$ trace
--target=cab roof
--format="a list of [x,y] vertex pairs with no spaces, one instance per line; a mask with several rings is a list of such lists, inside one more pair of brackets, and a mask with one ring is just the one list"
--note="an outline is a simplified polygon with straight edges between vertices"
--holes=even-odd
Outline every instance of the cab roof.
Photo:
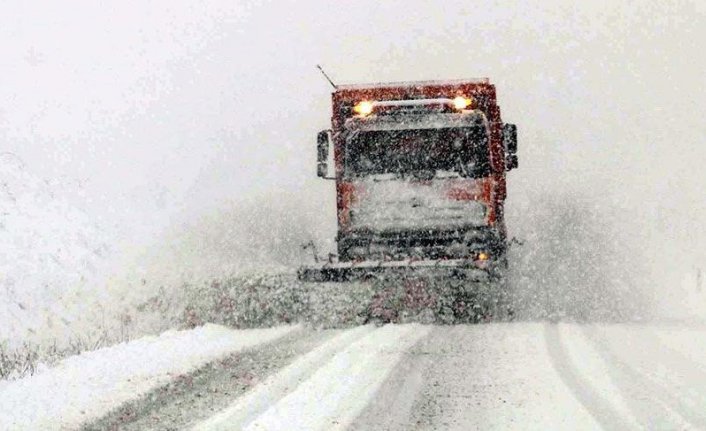
[[414,87],[437,86],[443,86],[469,84],[489,84],[489,78],[472,78],[470,79],[442,80],[410,81],[375,83],[351,84],[343,84],[335,86],[337,90],[360,90],[376,88],[401,87]]

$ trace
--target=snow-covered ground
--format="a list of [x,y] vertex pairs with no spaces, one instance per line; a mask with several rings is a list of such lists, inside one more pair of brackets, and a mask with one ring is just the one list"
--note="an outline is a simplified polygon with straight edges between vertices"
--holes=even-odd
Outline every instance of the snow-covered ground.
[[[496,85],[504,119],[519,125],[521,168],[508,174],[508,231],[526,244],[514,251],[526,309],[517,311],[528,319],[621,320],[647,315],[696,325],[706,319],[706,215],[703,130],[705,56],[695,56],[705,35],[703,3],[617,2],[611,7],[595,2],[530,1],[480,4],[448,0],[443,10],[424,2],[354,2],[344,11],[337,2],[314,1],[288,9],[275,2],[164,0],[123,3],[111,9],[95,3],[34,7],[22,1],[10,2],[0,15],[1,79],[0,87],[0,353],[33,344],[48,346],[109,329],[134,336],[174,326],[174,302],[183,284],[244,271],[292,270],[301,254],[301,244],[314,239],[322,255],[332,249],[336,223],[334,184],[314,179],[315,132],[330,125],[330,87],[312,66],[321,61],[337,83],[489,76]],[[257,390],[275,399],[247,424],[275,424],[279,413],[316,428],[333,419],[343,424],[366,403],[353,425],[365,430],[385,419],[392,430],[414,423],[423,428],[453,428],[470,420],[480,428],[530,427],[571,421],[608,428],[704,428],[704,330],[661,326],[553,326],[530,324],[433,329],[411,348],[408,326],[356,329],[320,346],[326,353],[319,362],[299,361]],[[240,293],[257,285],[226,283],[220,289],[194,288],[206,306],[205,320],[242,323],[236,310],[254,310],[260,303]],[[324,403],[310,420],[290,411],[297,405],[310,405],[322,382],[334,375],[356,398],[340,400],[351,412]],[[62,375],[65,364],[94,357],[83,354],[37,376]],[[36,381],[29,377],[0,384],[4,391]],[[362,359],[365,368],[346,367],[346,358]],[[245,397],[232,406],[239,412],[251,406]],[[265,298],[289,299],[272,288]],[[296,390],[295,375],[311,393]],[[283,304],[267,309],[275,316]]]
[[[349,329],[321,331],[294,326],[236,331],[213,325],[136,340],[65,360],[59,366],[20,380],[0,383],[0,430],[73,429],[92,422],[92,428],[226,430],[321,429],[389,430],[418,429],[704,429],[706,423],[706,328],[703,324],[593,324],[516,322],[457,326],[427,326],[416,324],[353,327]],[[187,378],[201,366],[214,361],[225,370],[216,382],[208,383],[208,377]],[[94,421],[128,402],[143,405],[124,414]],[[282,363],[270,353],[281,348],[300,352]],[[180,390],[154,390],[181,379],[191,382]],[[229,362],[218,360],[231,354]]]
[[243,429],[261,430],[272,429],[459,429],[694,429],[706,426],[706,355],[706,327],[513,323],[451,327],[387,326],[375,329],[358,328],[342,334],[291,364],[235,401],[231,407],[195,427],[200,430]]
[[[166,309],[175,305],[178,296],[174,292],[166,293],[165,288],[173,285],[145,280],[143,272],[137,271],[145,245],[126,236],[125,226],[117,226],[117,219],[97,217],[86,210],[90,199],[81,183],[67,179],[50,179],[31,173],[22,159],[12,153],[0,153],[0,351],[11,356],[38,357],[25,362],[50,361],[69,353],[73,353],[176,327],[175,317],[180,312]],[[17,376],[18,369],[11,369],[13,360],[0,361],[0,378]]]
[[274,340],[293,331],[296,327],[283,327],[237,331],[214,325],[208,325],[191,330],[166,332],[158,337],[147,337],[65,359],[55,367],[20,380],[0,382],[0,430],[33,430],[74,429],[86,422],[106,414],[123,403],[135,399],[181,375],[188,373],[208,362],[251,347]]
[[390,326],[374,330],[370,327],[358,327],[342,334],[301,358],[242,398],[231,407],[212,419],[195,428],[201,430],[249,429],[316,429],[322,426],[332,429],[345,429],[360,413],[401,359],[405,351],[430,332],[431,328],[414,325]]
[[[570,8],[560,1],[474,6],[454,0],[443,11],[430,13],[425,2],[411,2],[408,7],[359,1],[344,13],[332,2],[317,1],[289,10],[273,3],[214,1],[164,1],[122,4],[116,11],[85,2],[72,8],[50,7],[33,8],[17,1],[0,16],[3,80],[0,89],[0,144],[26,162],[26,172],[12,171],[3,155],[0,201],[0,343],[82,334],[115,314],[133,314],[135,290],[148,296],[197,276],[213,278],[269,260],[291,266],[302,241],[326,239],[331,247],[336,225],[334,185],[314,179],[314,137],[330,120],[330,87],[312,65],[322,62],[336,82],[364,82],[487,76],[496,84],[504,118],[519,125],[521,168],[509,174],[507,211],[509,231],[531,246],[535,239],[562,242],[529,218],[553,221],[541,213],[536,197],[541,191],[568,203],[593,190],[595,214],[611,228],[609,250],[589,250],[599,261],[642,273],[641,265],[674,271],[666,282],[652,280],[654,296],[686,297],[668,294],[684,271],[704,273],[704,218],[702,120],[703,58],[691,56],[703,38],[702,9],[688,2],[674,7],[619,3],[607,13],[605,6],[588,2]],[[91,280],[117,243],[110,230],[117,223],[121,229],[135,228],[152,241],[150,259],[135,258],[130,268],[111,264],[112,273],[135,272],[137,281],[114,287]],[[702,295],[688,293],[690,314],[704,314]],[[154,223],[180,239],[174,245],[160,239]],[[61,195],[83,195],[91,211]],[[560,279],[575,269],[567,265],[552,275]],[[568,253],[559,246],[544,262]],[[454,41],[451,55],[440,55],[449,41]]]
[[112,254],[111,237],[107,226],[102,226],[81,210],[69,203],[68,194],[80,191],[80,186],[75,184],[53,183],[28,173],[20,159],[7,152],[0,155],[0,211],[2,215],[0,226],[0,341],[12,346],[23,342],[49,340],[95,326],[113,315],[112,310],[106,309],[110,299],[104,289],[96,288],[101,271]]

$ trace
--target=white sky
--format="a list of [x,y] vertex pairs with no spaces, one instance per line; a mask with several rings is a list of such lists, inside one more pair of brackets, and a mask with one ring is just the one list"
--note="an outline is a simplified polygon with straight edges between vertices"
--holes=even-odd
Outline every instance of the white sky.
[[[496,84],[505,120],[519,125],[521,169],[510,174],[510,208],[531,205],[531,195],[545,189],[584,193],[627,208],[626,216],[640,219],[638,227],[680,237],[690,247],[703,247],[706,203],[702,188],[706,181],[703,113],[706,109],[706,59],[701,46],[706,37],[706,11],[703,2],[576,2],[551,1],[475,2],[448,0],[441,2],[405,1],[130,1],[115,2],[77,1],[68,2],[4,1],[0,21],[0,148],[20,156],[31,171],[45,178],[80,182],[91,212],[118,223],[149,226],[192,217],[247,198],[298,196],[310,208],[333,208],[332,189],[314,178],[314,136],[328,124],[330,88],[313,66],[321,62],[335,81],[346,82],[457,78],[487,76]],[[330,224],[334,214],[326,209],[318,217]]]

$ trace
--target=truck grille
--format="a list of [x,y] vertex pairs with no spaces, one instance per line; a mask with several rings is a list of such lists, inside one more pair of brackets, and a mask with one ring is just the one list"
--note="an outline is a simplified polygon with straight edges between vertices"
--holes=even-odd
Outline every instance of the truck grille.
[[462,230],[450,230],[440,231],[426,230],[399,232],[356,232],[338,238],[339,258],[343,261],[362,259],[384,260],[389,258],[394,260],[412,258],[438,259],[463,257],[471,252],[483,250],[498,254],[502,248],[502,242],[495,229],[484,227]]

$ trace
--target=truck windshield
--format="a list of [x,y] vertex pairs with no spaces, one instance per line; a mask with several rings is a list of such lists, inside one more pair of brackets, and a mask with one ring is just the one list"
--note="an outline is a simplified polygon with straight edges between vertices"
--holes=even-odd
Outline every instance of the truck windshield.
[[384,174],[393,174],[404,177],[408,175],[419,178],[429,178],[452,175],[476,178],[487,176],[490,172],[488,140],[486,128],[481,126],[433,129],[379,130],[371,131],[355,131],[347,138],[345,161],[346,176],[357,177]]

